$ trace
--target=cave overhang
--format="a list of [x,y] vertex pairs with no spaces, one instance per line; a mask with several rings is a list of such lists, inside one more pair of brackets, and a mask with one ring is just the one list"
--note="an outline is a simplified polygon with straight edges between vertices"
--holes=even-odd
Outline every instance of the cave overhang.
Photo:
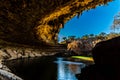
[[57,43],[58,39],[58,35],[61,28],[64,28],[64,24],[72,18],[77,15],[78,15],[78,18],[83,11],[88,10],[94,8],[98,7],[97,6],[106,4],[113,0],[58,0],[47,0],[49,1],[41,0],[40,1],[34,0],[29,1],[27,0],[11,0],[7,1],[1,0],[0,3],[0,37],[1,39],[13,42],[21,43],[26,44],[36,43],[40,43],[40,44],[44,42],[46,43],[53,44]]

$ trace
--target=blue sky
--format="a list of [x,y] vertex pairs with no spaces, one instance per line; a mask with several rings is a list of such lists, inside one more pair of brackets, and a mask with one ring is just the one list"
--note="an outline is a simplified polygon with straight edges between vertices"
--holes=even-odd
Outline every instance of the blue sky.
[[77,37],[81,37],[82,35],[89,34],[98,34],[102,32],[110,33],[111,31],[110,26],[112,25],[114,16],[119,12],[120,12],[120,0],[116,0],[112,2],[111,2],[106,6],[98,6],[97,8],[89,10],[90,11],[84,11],[82,15],[78,18],[80,19],[76,18],[78,17],[76,16],[67,22],[66,23],[64,28],[62,29],[61,30],[59,34],[59,38],[61,42],[62,37],[67,36],[65,37],[73,35]]

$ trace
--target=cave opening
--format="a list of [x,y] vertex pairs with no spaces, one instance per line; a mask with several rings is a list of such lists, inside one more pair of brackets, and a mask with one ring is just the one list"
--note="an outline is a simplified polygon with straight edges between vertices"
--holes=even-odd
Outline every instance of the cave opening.
[[[83,11],[79,18],[77,17],[80,15],[77,15],[64,24],[64,28],[60,30],[59,35],[58,34],[59,41],[57,42],[61,42],[65,40],[66,37],[67,39],[71,37],[74,37],[75,39],[82,38],[84,36],[90,36],[91,34],[95,36],[96,36],[102,33],[110,34],[111,33],[118,33],[120,32],[119,25],[116,25],[116,27],[113,26],[116,22],[117,23],[118,20],[119,23],[118,19],[117,21],[114,21],[118,18],[119,14],[120,10],[120,6],[119,5],[120,1],[116,0],[117,1],[113,1],[109,3],[106,5],[97,6],[96,8],[88,10]],[[116,17],[117,17],[116,19],[115,17]]]

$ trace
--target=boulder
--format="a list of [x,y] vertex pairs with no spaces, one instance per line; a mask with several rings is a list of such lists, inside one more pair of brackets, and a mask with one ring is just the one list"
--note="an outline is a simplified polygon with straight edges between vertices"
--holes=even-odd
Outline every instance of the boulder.
[[[120,57],[119,59],[120,55],[120,36],[109,40],[100,42],[97,44],[96,45],[93,49],[92,52],[94,60],[96,65],[110,65],[115,67],[119,66],[120,64],[119,65]],[[117,66],[115,66],[116,64]]]
[[81,74],[80,75],[79,77],[78,75],[79,80],[120,80],[119,74],[120,72],[120,36],[109,40],[100,42],[96,44],[96,45],[93,49],[92,51],[93,57],[95,64],[91,66],[89,66],[83,69]]

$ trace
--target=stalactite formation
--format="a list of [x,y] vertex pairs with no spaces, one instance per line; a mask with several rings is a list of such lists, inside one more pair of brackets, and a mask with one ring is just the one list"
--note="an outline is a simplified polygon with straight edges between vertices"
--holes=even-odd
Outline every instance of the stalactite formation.
[[37,43],[42,44],[43,42],[46,43],[53,44],[57,43],[57,37],[60,30],[60,29],[64,27],[65,22],[66,22],[76,15],[80,16],[84,10],[89,10],[89,9],[97,7],[99,5],[103,5],[113,0],[46,0],[48,1],[44,0],[0,0],[0,39],[5,40],[11,42],[13,42],[25,44],[35,44]]

